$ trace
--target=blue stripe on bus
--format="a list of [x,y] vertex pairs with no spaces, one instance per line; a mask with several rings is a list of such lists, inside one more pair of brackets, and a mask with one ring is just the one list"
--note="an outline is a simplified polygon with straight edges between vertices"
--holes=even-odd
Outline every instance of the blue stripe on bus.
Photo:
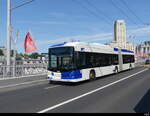
[[61,75],[61,79],[77,79],[82,78],[82,74],[81,74],[80,70],[75,70],[67,72],[62,72]]
[[[135,52],[125,49],[121,49],[121,52],[133,53]],[[114,51],[119,51],[119,49],[118,48],[114,48]]]
[[84,51],[85,49],[86,48],[81,48],[81,51]]
[[114,51],[118,51],[118,48],[114,48]]
[[62,46],[63,46],[68,42],[63,42],[65,43],[55,44],[57,45],[53,45],[50,47]]
[[120,50],[123,52],[134,53],[134,52],[129,50],[123,49]]

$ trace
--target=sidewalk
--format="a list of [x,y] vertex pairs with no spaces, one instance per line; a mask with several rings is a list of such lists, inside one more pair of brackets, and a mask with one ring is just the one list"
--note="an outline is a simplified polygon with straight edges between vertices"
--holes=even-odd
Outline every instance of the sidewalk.
[[10,78],[4,80],[0,80],[0,88],[9,87],[13,86],[14,85],[20,85],[25,84],[38,82],[43,81],[47,81],[47,77],[46,74],[42,74],[44,75],[35,75],[27,77],[13,78],[12,79]]

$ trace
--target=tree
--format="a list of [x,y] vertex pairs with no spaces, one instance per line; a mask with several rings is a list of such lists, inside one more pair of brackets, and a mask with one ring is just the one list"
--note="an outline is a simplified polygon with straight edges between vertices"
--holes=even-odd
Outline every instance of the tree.
[[35,52],[36,53],[33,53],[29,55],[25,53],[25,54],[20,53],[15,56],[19,57],[23,57],[26,58],[37,59],[38,57],[42,57],[41,56],[39,53]]
[[24,54],[23,57],[25,58],[29,58],[29,55],[28,54]]
[[0,56],[4,56],[4,54],[2,50],[0,48]]
[[23,54],[21,53],[18,54],[17,52],[16,56],[19,57],[23,57]]
[[32,53],[29,57],[33,59],[37,59],[40,55],[36,52],[34,53]]

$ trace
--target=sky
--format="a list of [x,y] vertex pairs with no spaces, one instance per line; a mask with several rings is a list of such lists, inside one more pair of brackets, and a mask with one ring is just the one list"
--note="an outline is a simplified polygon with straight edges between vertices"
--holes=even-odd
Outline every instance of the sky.
[[[73,40],[84,42],[88,42],[105,43],[111,42],[114,38],[114,20],[124,20],[126,24],[127,30],[127,40],[136,44],[146,41],[150,40],[150,17],[149,13],[150,9],[149,4],[150,4],[150,0],[34,0],[34,1],[26,5],[16,9],[12,10],[12,16],[13,38],[15,41],[16,37],[16,33],[19,29],[19,34],[16,46],[18,53],[24,53],[24,40],[26,35],[28,31],[30,31],[38,49],[34,52],[44,53],[48,53],[48,48],[52,45]],[[7,4],[7,0],[0,0],[0,46],[6,46],[6,34]],[[12,0],[12,8],[13,8],[29,0]]]

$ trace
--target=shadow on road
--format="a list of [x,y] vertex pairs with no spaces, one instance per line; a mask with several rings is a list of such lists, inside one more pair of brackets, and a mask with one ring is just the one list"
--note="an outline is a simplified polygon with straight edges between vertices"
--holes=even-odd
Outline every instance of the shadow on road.
[[66,82],[56,81],[54,81],[49,84],[56,85],[71,86],[77,86],[88,82],[89,81],[84,81],[75,83],[71,82]]
[[135,112],[138,113],[146,113],[150,112],[150,88],[147,92],[139,102],[134,109]]

